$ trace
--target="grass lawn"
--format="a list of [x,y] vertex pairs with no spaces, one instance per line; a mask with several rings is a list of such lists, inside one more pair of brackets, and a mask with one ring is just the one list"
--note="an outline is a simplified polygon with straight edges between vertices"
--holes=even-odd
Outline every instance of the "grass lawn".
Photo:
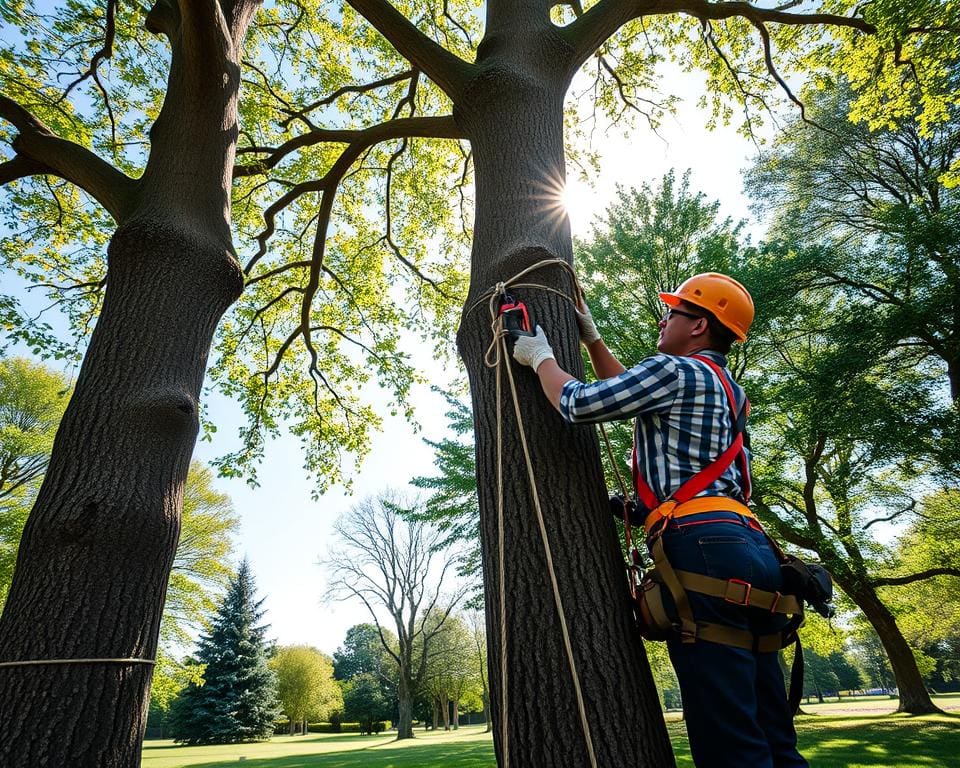
[[[223,768],[227,766],[262,768],[495,768],[491,737],[479,726],[468,726],[454,732],[416,732],[416,740],[398,743],[389,735],[372,736],[319,734],[296,737],[277,737],[266,743],[195,747],[176,746],[169,741],[146,741],[142,756],[141,768]],[[896,701],[881,697],[803,706],[806,714],[796,720],[801,750],[814,768],[951,768],[960,765],[960,712],[918,717],[892,714]],[[680,768],[693,768],[682,721],[668,714],[668,725]],[[960,707],[960,694],[935,698],[940,707]]]

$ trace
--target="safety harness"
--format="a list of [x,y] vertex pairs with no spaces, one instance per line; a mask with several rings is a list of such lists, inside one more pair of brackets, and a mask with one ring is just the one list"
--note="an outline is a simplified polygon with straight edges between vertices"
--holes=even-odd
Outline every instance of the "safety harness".
[[[750,493],[749,473],[744,446],[744,430],[749,408],[749,400],[738,413],[732,387],[720,366],[705,356],[690,356],[708,366],[718,378],[727,397],[735,436],[732,444],[710,464],[685,482],[665,500],[660,501],[640,471],[636,431],[632,459],[634,483],[637,498],[648,510],[643,526],[655,565],[637,581],[640,564],[639,553],[632,547],[629,514],[625,506],[625,526],[630,559],[631,592],[636,603],[641,633],[649,639],[662,640],[678,632],[683,643],[692,643],[699,639],[762,652],[776,651],[798,641],[797,630],[804,619],[802,601],[798,596],[754,588],[750,583],[740,579],[722,579],[672,568],[665,552],[661,537],[670,521],[689,515],[723,511],[736,513],[751,528],[766,533],[746,504],[727,497],[697,496],[717,480],[735,461],[739,463],[744,486],[743,499],[748,502]],[[758,608],[791,617],[785,628],[777,633],[761,635],[719,624],[695,620],[687,592],[695,592],[722,599],[735,605]],[[676,608],[677,620],[671,619],[664,604],[663,587],[669,591]],[[779,546],[767,535],[781,563],[788,559]]]

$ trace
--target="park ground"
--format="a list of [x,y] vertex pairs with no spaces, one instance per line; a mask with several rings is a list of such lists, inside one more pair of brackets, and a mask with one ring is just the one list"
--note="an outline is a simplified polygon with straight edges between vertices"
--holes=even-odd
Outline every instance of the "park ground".
[[[391,735],[365,736],[354,734],[315,734],[297,737],[277,737],[265,743],[195,747],[178,746],[167,740],[145,742],[141,768],[220,768],[224,766],[242,766],[246,768],[446,768],[495,768],[491,735],[483,733],[483,726],[465,726],[456,731],[425,732],[418,729],[414,741],[396,742]],[[849,699],[802,706],[805,713],[796,720],[801,749],[813,768],[954,768],[960,764],[960,694],[933,697],[946,714],[916,717],[894,714],[895,701],[886,697]],[[677,714],[666,714],[679,768],[693,768],[685,732]]]

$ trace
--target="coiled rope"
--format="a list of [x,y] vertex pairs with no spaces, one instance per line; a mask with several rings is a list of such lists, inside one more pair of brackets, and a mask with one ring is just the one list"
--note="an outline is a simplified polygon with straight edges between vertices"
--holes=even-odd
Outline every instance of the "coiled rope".
[[[526,268],[508,280],[498,283],[468,309],[467,314],[484,301],[488,300],[493,338],[484,356],[485,364],[496,371],[497,474],[498,566],[500,613],[500,657],[501,703],[500,719],[503,768],[510,768],[508,733],[508,690],[504,532],[504,517],[502,419],[502,369],[506,369],[535,510],[568,663],[573,681],[578,709],[591,768],[598,766],[582,691],[553,562],[553,558],[541,505],[518,397],[506,342],[509,333],[504,326],[497,305],[500,298],[506,295],[506,288],[534,288],[555,293],[575,305],[582,296],[582,289],[572,268],[562,259],[544,259]],[[575,287],[576,297],[542,284],[517,282],[529,273],[549,266],[559,266],[569,272]]]

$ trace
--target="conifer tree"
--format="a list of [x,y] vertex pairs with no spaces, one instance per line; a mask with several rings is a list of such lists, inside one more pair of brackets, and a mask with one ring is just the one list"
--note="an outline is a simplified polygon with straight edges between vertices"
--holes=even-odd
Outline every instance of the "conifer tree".
[[268,647],[264,637],[269,625],[259,624],[265,612],[261,609],[263,600],[257,600],[255,582],[246,558],[229,584],[224,600],[213,621],[210,633],[200,637],[197,662],[205,666],[203,684],[190,683],[179,696],[173,707],[174,739],[190,744],[229,743],[267,739],[272,734],[275,720],[279,714],[276,692],[276,675],[267,665]]

